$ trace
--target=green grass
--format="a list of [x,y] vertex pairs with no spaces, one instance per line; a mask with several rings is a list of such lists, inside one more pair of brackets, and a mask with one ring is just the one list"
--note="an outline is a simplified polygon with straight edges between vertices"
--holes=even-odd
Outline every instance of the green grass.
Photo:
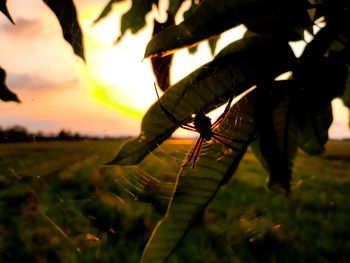
[[[170,156],[178,156],[179,145],[166,144],[166,151],[157,151],[149,156],[137,167],[102,166],[115,156],[120,143],[110,141],[81,141],[77,142],[55,142],[32,144],[1,144],[0,155],[0,262],[138,262],[143,248],[156,223],[165,211],[169,196],[169,190],[178,166]],[[292,193],[289,199],[279,193],[269,192],[265,186],[266,174],[251,153],[246,154],[233,178],[218,194],[169,260],[170,263],[181,262],[350,262],[350,190],[350,143],[330,142],[324,155],[316,157],[299,153],[294,169]]]

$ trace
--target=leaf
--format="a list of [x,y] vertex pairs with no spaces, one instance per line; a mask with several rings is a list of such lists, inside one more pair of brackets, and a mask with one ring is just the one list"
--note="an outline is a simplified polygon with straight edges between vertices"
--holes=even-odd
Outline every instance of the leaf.
[[184,20],[185,20],[192,15],[200,3],[200,1],[191,0],[191,5],[188,10],[185,11],[183,15]]
[[324,27],[316,34],[311,42],[307,44],[300,59],[302,61],[311,60],[323,56],[330,46],[333,41],[336,34],[335,28],[332,24],[328,24]]
[[[280,74],[290,69],[295,62],[295,58],[288,44],[279,42],[272,38],[263,36],[256,36],[236,41],[225,48],[218,54],[212,62],[207,63],[178,82],[165,92],[160,100],[163,106],[169,111],[178,119],[186,122],[190,121],[192,114],[200,110],[206,113],[214,109],[225,102],[232,93],[232,88],[235,95],[238,95],[255,84],[263,80],[269,79],[273,79]],[[170,136],[174,132],[177,127],[167,116],[161,109],[158,102],[155,102],[144,116],[139,137],[124,144],[120,151],[117,155],[109,164],[133,165],[138,163],[151,151]]]
[[[192,55],[196,53],[198,49],[198,46],[191,46],[193,47],[189,47],[188,50],[189,54],[193,54]],[[167,56],[173,55],[171,54]],[[167,57],[166,55],[165,57]]]
[[343,63],[331,58],[321,56],[319,57],[310,57],[310,59],[305,60],[294,70],[293,75],[294,80],[299,83],[299,97],[306,102],[310,103],[314,107],[319,107],[323,105],[328,105],[334,98],[342,96],[344,92],[347,73],[347,68]]
[[7,8],[6,2],[8,1],[6,0],[1,0],[0,5],[0,11],[10,20],[12,24],[15,24]]
[[220,39],[220,35],[217,35],[213,36],[208,39],[208,43],[210,48],[211,53],[214,57],[215,53],[215,52],[218,40]]
[[350,70],[350,66],[348,64],[347,67],[347,72],[345,86],[344,94],[343,92],[342,98],[344,105],[348,107],[350,110],[350,72],[349,74]]
[[324,146],[328,139],[328,130],[333,120],[331,102],[335,98],[341,96],[344,92],[347,70],[344,64],[331,58],[312,56],[308,56],[308,59],[303,60],[298,69],[294,71],[293,76],[294,80],[298,83],[299,89],[297,89],[296,99],[298,103],[295,108],[296,116],[299,129],[299,135],[300,141],[299,146],[306,152],[313,155],[322,153],[324,150]]
[[[167,90],[170,86],[170,67],[172,60],[172,55],[164,57],[157,57],[151,58],[151,62],[153,71],[156,77],[157,82],[159,87],[163,91]],[[153,34],[151,35],[155,35],[171,25],[175,24],[174,18],[168,11],[168,16],[166,21],[164,23],[160,23],[155,20],[154,21],[154,25]]]
[[111,11],[113,4],[124,1],[125,0],[110,0],[104,8],[100,14],[94,21],[93,23],[95,24],[107,16]]
[[[200,3],[200,1],[198,1],[192,0],[190,8],[184,12],[183,16],[184,20],[191,16],[196,9]],[[189,46],[188,50],[189,54],[193,54],[192,55],[196,53],[198,49],[198,46],[196,45],[191,45],[193,46]]]
[[14,101],[19,103],[20,101],[15,93],[11,92],[8,88],[5,83],[6,78],[6,74],[5,70],[0,67],[0,99],[6,102],[9,101]]
[[311,20],[307,11],[309,4],[305,1],[295,1],[295,3],[289,5],[288,9],[285,9],[279,12],[276,12],[270,15],[256,21],[250,21],[245,24],[247,29],[255,33],[262,34],[272,34],[279,37],[290,41],[294,41],[303,40],[303,35],[304,29],[313,25]]
[[291,8],[295,9],[296,3],[302,3],[297,7],[304,8],[303,1],[284,1],[282,2],[274,0],[224,0],[220,1],[214,0],[203,0],[190,16],[181,23],[170,27],[151,39],[146,48],[145,57],[160,56],[164,56],[174,52],[178,49],[194,45],[214,35],[218,35],[224,31],[236,26],[240,24],[244,24],[250,22],[258,22],[268,17],[275,16],[283,17]]
[[168,11],[174,18],[177,13],[179,9],[184,1],[185,0],[170,0],[169,3]]
[[84,51],[82,30],[77,19],[77,12],[74,4],[72,0],[63,0],[59,1],[53,0],[43,0],[46,4],[54,13],[58,19],[60,23],[63,32],[63,36],[66,41],[73,47],[74,53],[80,57],[85,61]]
[[327,23],[331,21],[335,23],[336,23],[337,27],[348,30],[348,25],[350,21],[349,12],[349,10],[350,6],[348,1],[330,1],[326,0],[321,2],[321,7],[320,5],[319,9],[322,9],[325,21]]
[[[165,262],[166,260],[201,214],[202,214],[207,205],[214,197],[220,188],[234,173],[251,140],[255,135],[255,127],[254,118],[256,93],[253,91],[242,100],[232,107],[229,114],[222,124],[231,129],[220,128],[226,132],[225,135],[229,136],[233,139],[240,139],[246,142],[240,144],[240,151],[231,151],[223,156],[223,150],[221,145],[217,143],[208,144],[205,153],[201,154],[196,164],[196,168],[192,169],[187,167],[180,170],[177,176],[177,182],[175,183],[174,192],[166,214],[162,220],[158,223],[151,236],[144,250],[141,263],[158,263]],[[241,120],[239,124],[235,125],[237,119]]]
[[297,116],[299,132],[299,137],[300,141],[299,144],[300,148],[304,150],[307,154],[316,155],[322,153],[325,149],[325,144],[328,140],[328,131],[330,127],[333,120],[332,110],[331,103],[325,106],[317,108],[313,107],[307,102],[302,103],[300,101],[298,104]]
[[132,0],[132,5],[130,9],[122,16],[121,21],[121,27],[120,29],[121,33],[117,40],[117,42],[121,40],[127,30],[130,29],[132,33],[136,33],[146,25],[146,22],[145,17],[152,9],[152,7],[153,3],[157,5],[158,4],[158,0]]
[[290,85],[289,81],[279,81],[272,84],[273,87],[264,87],[264,94],[260,93],[257,111],[257,119],[259,139],[257,143],[253,143],[252,149],[264,167],[269,173],[268,188],[283,188],[287,194],[290,192],[290,183],[292,171],[293,161],[296,155],[298,143],[298,133],[296,121],[293,112],[292,96],[287,91],[291,87],[282,87]]

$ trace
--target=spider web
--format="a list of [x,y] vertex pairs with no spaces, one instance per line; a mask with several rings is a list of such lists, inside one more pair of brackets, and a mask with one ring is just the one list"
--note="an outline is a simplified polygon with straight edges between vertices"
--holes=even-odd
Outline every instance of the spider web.
[[[70,144],[34,145],[29,146],[9,145],[1,149],[0,164],[4,172],[1,176],[0,187],[1,211],[8,211],[19,218],[7,223],[5,217],[0,217],[3,226],[0,230],[1,236],[10,239],[12,233],[6,231],[6,227],[17,230],[16,235],[22,243],[14,242],[7,245],[8,251],[15,251],[19,244],[23,245],[26,257],[32,257],[34,261],[56,258],[60,262],[69,262],[73,261],[88,262],[92,259],[101,262],[111,262],[119,259],[123,262],[137,262],[144,246],[156,223],[164,214],[174,188],[175,176],[199,134],[191,132],[182,133],[180,127],[172,138],[163,143],[146,157],[139,165],[126,167],[116,166],[102,166],[114,156],[118,147],[117,142],[96,142],[88,141]],[[210,115],[213,122],[224,109],[224,105]],[[154,120],[154,126],[169,122],[165,115],[160,119]],[[199,154],[199,159],[208,149],[208,142],[204,141]],[[0,260],[6,262],[7,257],[15,258],[15,255],[7,253]],[[230,130],[239,125],[240,120],[239,119],[226,129]],[[150,92],[154,92],[152,82],[148,87]],[[25,147],[28,154],[22,155]],[[177,77],[170,81],[175,83]],[[6,196],[12,196],[9,201]]]
[[[0,262],[22,262],[24,257],[33,261],[82,262],[91,262],[91,258],[103,262],[110,262],[118,258],[124,258],[123,262],[135,262],[140,258],[143,247],[157,222],[164,214],[175,186],[176,175],[196,139],[200,135],[191,132],[187,133],[176,132],[172,138],[163,143],[146,157],[139,165],[130,167],[112,166],[102,166],[116,154],[118,143],[111,141],[86,141],[65,143],[61,142],[46,143],[10,144],[2,146],[0,153],[0,223]],[[209,142],[205,141],[200,150],[199,157],[207,151]],[[155,125],[161,125],[169,120],[165,117],[155,120]],[[223,111],[224,106],[211,116],[213,120]],[[150,92],[154,92],[152,83],[149,87]],[[19,246],[24,248],[16,254]],[[191,63],[194,68],[200,65]]]
[[[23,236],[22,241],[27,248],[22,256],[32,257],[35,262],[40,257],[48,258],[54,254],[61,262],[76,258],[83,262],[88,258],[96,258],[97,254],[96,248],[115,258],[121,257],[123,253],[138,254],[140,256],[141,248],[156,222],[164,213],[173,188],[177,165],[172,165],[167,156],[160,151],[156,151],[137,167],[103,166],[114,154],[115,142],[86,141],[65,143],[59,142],[34,144],[30,145],[6,145],[2,148],[0,165],[3,172],[1,176],[2,188],[0,195],[1,211],[8,211],[7,216],[4,212],[0,217],[1,224],[0,231],[3,237],[7,239],[7,247],[19,246],[16,237]],[[16,255],[12,254],[13,249],[5,251],[1,244],[1,259],[5,261],[17,262]],[[110,262],[110,258],[102,258],[100,262]],[[135,248],[125,244],[135,243]],[[115,251],[112,253],[108,252],[112,246]],[[24,147],[28,154],[23,156]],[[56,250],[58,246],[63,254]]]

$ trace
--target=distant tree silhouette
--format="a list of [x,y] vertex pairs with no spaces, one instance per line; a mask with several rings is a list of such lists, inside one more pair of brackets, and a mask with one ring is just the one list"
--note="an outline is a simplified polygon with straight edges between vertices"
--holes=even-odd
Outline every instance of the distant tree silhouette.
[[22,126],[17,125],[12,127],[11,127],[6,130],[0,130],[0,141],[3,142],[24,142],[29,140],[30,136],[26,128]]
[[80,140],[84,138],[84,136],[82,136],[78,133],[73,133],[69,131],[62,129],[64,130],[62,130],[57,134],[56,139],[61,140]]

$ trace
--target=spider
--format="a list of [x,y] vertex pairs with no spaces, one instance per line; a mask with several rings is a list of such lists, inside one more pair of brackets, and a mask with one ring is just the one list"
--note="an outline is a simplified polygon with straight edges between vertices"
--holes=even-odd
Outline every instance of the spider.
[[[232,138],[226,136],[213,130],[220,125],[225,118],[229,110],[234,97],[234,92],[230,97],[226,106],[222,114],[212,123],[210,118],[202,111],[198,111],[194,116],[193,121],[193,125],[191,125],[179,120],[175,117],[161,104],[159,96],[155,82],[154,84],[155,89],[157,96],[159,105],[161,109],[173,123],[184,129],[199,133],[199,137],[193,147],[190,153],[189,153],[181,166],[184,167],[192,161],[192,168],[194,168],[196,162],[199,155],[200,151],[203,141],[210,141],[214,139],[226,146],[234,150],[241,150],[225,142],[225,139],[232,140]],[[237,142],[243,142],[238,140],[234,140]]]

